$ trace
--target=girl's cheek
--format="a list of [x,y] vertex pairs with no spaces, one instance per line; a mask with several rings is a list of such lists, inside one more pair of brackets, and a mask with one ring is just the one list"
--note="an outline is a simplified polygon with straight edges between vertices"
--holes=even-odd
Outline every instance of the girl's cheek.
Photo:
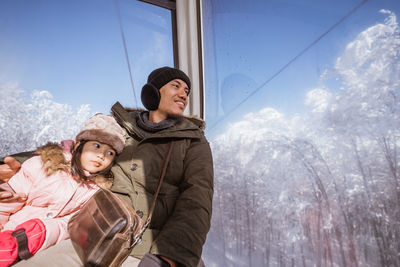
[[110,157],[109,159],[108,157],[108,165],[112,164],[112,163],[114,159],[114,157]]

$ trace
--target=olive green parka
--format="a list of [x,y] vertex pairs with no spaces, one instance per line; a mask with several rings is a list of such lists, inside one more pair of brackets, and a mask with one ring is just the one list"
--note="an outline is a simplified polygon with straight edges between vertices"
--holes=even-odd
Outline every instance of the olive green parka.
[[209,230],[212,210],[213,186],[213,163],[210,147],[201,128],[202,120],[184,117],[171,127],[146,136],[139,130],[136,121],[137,111],[124,109],[118,102],[112,108],[112,113],[120,125],[125,128],[128,134],[123,152],[117,157],[116,162],[112,169],[114,180],[111,190],[134,207],[138,214],[143,214],[143,221],[147,218],[153,195],[156,190],[169,143],[173,141],[174,145],[163,183],[158,197],[150,226],[143,235],[142,242],[133,249],[131,255],[140,258],[147,252],[168,257],[176,262],[181,266],[197,266],[201,256],[202,248]]

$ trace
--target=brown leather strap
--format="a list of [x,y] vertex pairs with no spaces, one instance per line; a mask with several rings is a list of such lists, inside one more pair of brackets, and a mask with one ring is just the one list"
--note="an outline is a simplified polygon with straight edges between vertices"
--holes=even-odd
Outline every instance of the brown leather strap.
[[170,157],[172,152],[173,147],[173,143],[172,140],[169,146],[168,151],[167,151],[160,176],[157,188],[155,193],[153,199],[149,212],[149,214],[147,218],[145,223],[142,228],[136,236],[136,242],[132,245],[135,245],[149,225],[152,217],[156,202],[158,195],[160,191],[163,180],[165,176]]
[[155,206],[157,197],[158,197],[163,180],[165,176],[166,171],[172,151],[173,146],[173,142],[171,142],[168,149],[162,169],[160,176],[158,185],[155,193],[153,199],[152,203],[147,220],[146,219],[146,224],[150,223]]
[[21,228],[17,230],[16,229],[13,233],[12,231],[12,236],[14,236],[16,238],[18,247],[18,257],[21,259],[27,259],[33,256],[34,255],[30,253],[28,247],[28,242],[27,237],[25,233],[25,229]]

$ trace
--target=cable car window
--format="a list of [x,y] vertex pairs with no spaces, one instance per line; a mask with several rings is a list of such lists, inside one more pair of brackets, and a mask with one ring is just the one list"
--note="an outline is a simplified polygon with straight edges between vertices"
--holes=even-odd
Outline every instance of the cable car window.
[[22,0],[18,1],[6,0],[0,2],[0,128],[0,150],[2,155],[34,148],[50,140],[57,141],[67,138],[73,138],[85,119],[96,112],[109,113],[112,104],[119,100],[123,106],[134,107],[141,107],[140,92],[150,71],[157,67],[174,65],[171,10],[140,1],[122,0],[53,1],[35,0]]
[[399,266],[400,161],[400,31],[398,20],[400,13],[400,2],[393,0],[375,1],[357,0],[321,1],[305,0],[273,1],[202,0],[207,137],[211,140],[215,167],[215,190],[212,226],[204,251],[207,266]]

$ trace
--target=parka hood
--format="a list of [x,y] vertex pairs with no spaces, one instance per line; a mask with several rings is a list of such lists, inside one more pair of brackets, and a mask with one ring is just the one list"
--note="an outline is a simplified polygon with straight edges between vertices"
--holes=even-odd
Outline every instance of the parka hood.
[[70,168],[70,162],[65,156],[63,148],[57,143],[48,143],[45,145],[40,147],[36,150],[36,154],[40,155],[43,165],[43,169],[47,176],[53,175],[59,171],[69,172]]
[[[152,135],[151,138],[175,137],[180,138],[201,138],[203,132],[205,128],[205,122],[201,119],[196,116],[183,116],[176,125],[164,130],[162,130]],[[132,135],[144,140],[144,136],[138,130],[136,119],[137,114],[142,111],[146,111],[144,109],[136,108],[126,108],[122,106],[118,101],[111,107],[112,114],[120,124],[123,127]]]

